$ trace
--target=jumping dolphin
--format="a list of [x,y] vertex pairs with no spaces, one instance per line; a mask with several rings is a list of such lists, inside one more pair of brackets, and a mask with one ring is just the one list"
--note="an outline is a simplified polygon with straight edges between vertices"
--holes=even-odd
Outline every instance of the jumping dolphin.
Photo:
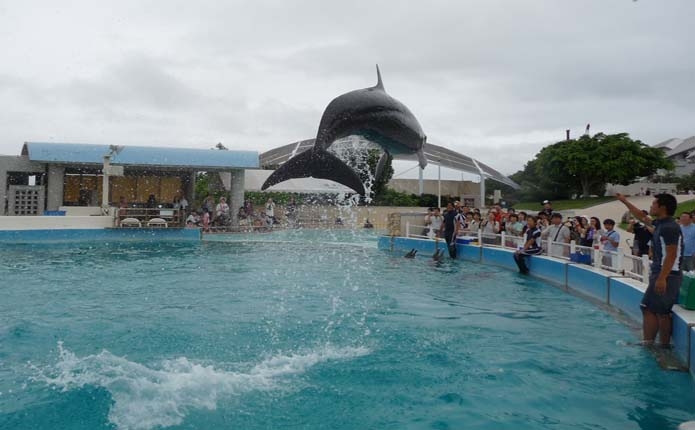
[[359,135],[379,145],[385,152],[379,160],[376,171],[376,178],[381,176],[388,154],[416,153],[422,169],[428,164],[422,149],[426,138],[417,120],[407,107],[386,93],[377,64],[377,84],[373,87],[351,91],[332,100],[326,108],[320,122],[314,146],[290,159],[271,174],[262,186],[262,190],[281,182],[294,178],[311,177],[327,179],[343,184],[361,195],[365,194],[364,186],[356,172],[341,160],[327,150],[337,139],[352,135]]

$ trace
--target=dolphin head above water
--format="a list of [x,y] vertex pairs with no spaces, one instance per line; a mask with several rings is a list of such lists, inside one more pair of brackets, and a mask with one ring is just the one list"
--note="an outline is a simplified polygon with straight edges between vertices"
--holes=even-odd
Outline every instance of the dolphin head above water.
[[[361,136],[379,145],[386,153],[397,154],[417,154],[420,166],[424,168],[427,162],[422,149],[427,140],[418,121],[406,106],[386,93],[377,65],[378,83],[372,87],[351,91],[333,99],[325,109],[320,122],[314,147],[290,159],[272,174],[263,185],[262,189],[291,178],[311,176],[336,181],[351,188],[360,194],[364,194],[364,186],[355,172],[327,150],[337,139],[352,135]],[[377,178],[383,169],[386,154],[383,155],[377,167]]]

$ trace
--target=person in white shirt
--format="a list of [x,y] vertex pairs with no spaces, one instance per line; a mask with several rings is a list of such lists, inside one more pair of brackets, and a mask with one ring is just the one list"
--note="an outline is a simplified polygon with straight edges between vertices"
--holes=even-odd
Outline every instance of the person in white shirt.
[[275,217],[274,215],[274,211],[275,205],[272,199],[273,198],[268,198],[268,199],[265,206],[265,213],[267,218],[267,222],[269,225],[273,225],[277,222]]
[[434,214],[430,218],[430,237],[438,236],[440,231],[443,220],[440,210],[440,208],[436,207],[434,209]]
[[217,223],[225,224],[229,218],[229,212],[230,210],[225,197],[220,197],[219,203],[216,206],[215,215],[216,215],[215,219]]
[[[562,223],[562,215],[556,212],[551,215],[551,223],[547,228],[542,231],[541,236],[542,240],[550,240],[555,243],[561,243],[568,244],[570,241],[570,229]],[[555,246],[554,249],[548,249],[548,255],[553,256],[569,256],[569,247],[563,246]]]

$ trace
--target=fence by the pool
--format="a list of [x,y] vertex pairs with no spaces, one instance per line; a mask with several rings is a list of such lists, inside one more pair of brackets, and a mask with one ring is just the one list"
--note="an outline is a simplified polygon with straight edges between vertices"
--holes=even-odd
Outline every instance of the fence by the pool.
[[[649,280],[649,269],[651,262],[647,255],[635,256],[622,252],[605,251],[597,247],[579,246],[573,240],[569,243],[556,242],[549,238],[541,241],[543,249],[543,255],[568,261],[590,265],[600,269],[626,276],[645,283]],[[524,246],[525,238],[508,234],[503,231],[499,234],[489,234],[478,230],[457,238],[458,243],[479,245],[485,247],[491,247],[511,249],[515,250]],[[421,223],[422,215],[416,221],[407,215],[400,218],[403,226],[400,236],[410,238],[431,239],[431,235],[423,234],[428,228]]]

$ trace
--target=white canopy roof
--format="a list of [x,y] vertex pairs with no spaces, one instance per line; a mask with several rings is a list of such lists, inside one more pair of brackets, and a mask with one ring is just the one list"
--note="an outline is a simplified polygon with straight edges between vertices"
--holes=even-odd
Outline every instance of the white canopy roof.
[[[309,177],[307,178],[301,178],[291,179],[275,185],[268,188],[267,191],[303,193],[353,193],[355,192],[343,185],[333,181]],[[261,187],[264,182],[273,172],[273,170],[245,170],[245,190],[250,191],[261,191]]]

